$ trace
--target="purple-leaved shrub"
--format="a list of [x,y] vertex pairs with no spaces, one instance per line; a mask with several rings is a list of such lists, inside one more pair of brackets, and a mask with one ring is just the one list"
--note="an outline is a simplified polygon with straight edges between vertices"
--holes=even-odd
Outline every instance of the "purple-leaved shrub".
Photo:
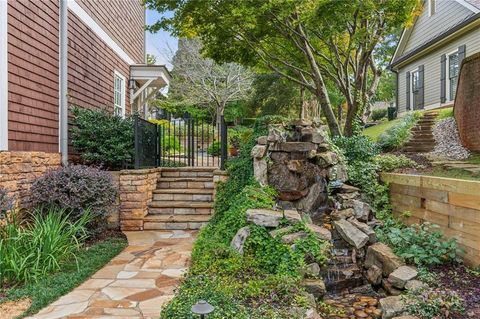
[[12,197],[8,195],[8,191],[4,188],[0,186],[0,219],[1,219],[5,218],[6,214],[6,212],[10,211],[13,207],[14,202]]
[[30,199],[33,207],[50,207],[52,206],[64,209],[68,212],[72,221],[77,221],[88,209],[94,220],[89,225],[90,230],[95,231],[105,228],[106,224],[106,218],[114,203],[117,195],[117,191],[110,173],[97,168],[81,165],[72,165],[49,171],[42,176],[36,179],[32,185]]

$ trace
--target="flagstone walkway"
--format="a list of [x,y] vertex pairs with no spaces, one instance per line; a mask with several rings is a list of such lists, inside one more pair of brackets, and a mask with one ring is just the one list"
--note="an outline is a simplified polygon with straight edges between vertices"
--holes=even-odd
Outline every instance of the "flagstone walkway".
[[159,318],[162,305],[171,300],[183,274],[187,269],[190,261],[191,251],[196,234],[194,231],[171,230],[173,231],[158,231],[126,232],[129,244],[126,249],[84,283],[68,294],[62,297],[29,319],[54,319],[58,318],[79,319],[89,318],[104,319],[136,319]]

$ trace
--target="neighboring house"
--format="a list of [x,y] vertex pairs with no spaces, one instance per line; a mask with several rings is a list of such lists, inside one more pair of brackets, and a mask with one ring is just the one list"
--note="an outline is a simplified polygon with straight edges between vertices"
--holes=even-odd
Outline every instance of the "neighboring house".
[[421,15],[417,17],[412,26],[404,30],[390,65],[391,70],[397,73],[397,92],[396,103],[400,114],[410,110],[429,109],[452,105],[455,99],[459,70],[463,59],[480,51],[480,0],[426,0]]
[[[61,91],[59,78],[62,73],[62,30],[67,30],[67,68],[68,78],[66,92],[68,107],[74,105],[85,108],[105,108],[113,114],[124,116],[135,111],[144,112],[143,107],[160,89],[168,85],[169,75],[165,66],[145,65],[145,9],[140,0],[113,0],[107,1],[91,0],[0,0],[0,150],[55,153],[59,153],[59,139],[62,135],[61,131],[60,101]],[[68,9],[68,14],[62,14],[62,2]],[[66,28],[62,28],[62,21],[67,21]]]

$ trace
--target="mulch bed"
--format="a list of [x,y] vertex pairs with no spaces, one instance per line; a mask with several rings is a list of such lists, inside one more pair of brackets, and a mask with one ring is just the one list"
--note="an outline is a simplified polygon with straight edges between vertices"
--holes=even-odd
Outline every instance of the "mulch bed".
[[464,265],[457,264],[455,265],[444,265],[432,267],[430,270],[437,275],[437,279],[441,288],[446,288],[457,292],[464,300],[466,310],[464,315],[452,317],[456,319],[465,318],[480,318],[480,274],[467,269]]

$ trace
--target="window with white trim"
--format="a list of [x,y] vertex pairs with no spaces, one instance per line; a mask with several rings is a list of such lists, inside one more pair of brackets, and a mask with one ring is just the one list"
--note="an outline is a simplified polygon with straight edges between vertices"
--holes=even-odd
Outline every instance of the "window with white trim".
[[118,116],[125,117],[125,110],[126,84],[126,80],[124,76],[123,76],[119,73],[115,71],[114,76],[114,114]]
[[448,78],[447,76],[448,88],[448,96],[450,101],[453,101],[455,98],[456,90],[458,81],[459,69],[460,68],[459,61],[459,56],[458,51],[456,51],[448,55],[447,60],[448,64],[447,69]]

